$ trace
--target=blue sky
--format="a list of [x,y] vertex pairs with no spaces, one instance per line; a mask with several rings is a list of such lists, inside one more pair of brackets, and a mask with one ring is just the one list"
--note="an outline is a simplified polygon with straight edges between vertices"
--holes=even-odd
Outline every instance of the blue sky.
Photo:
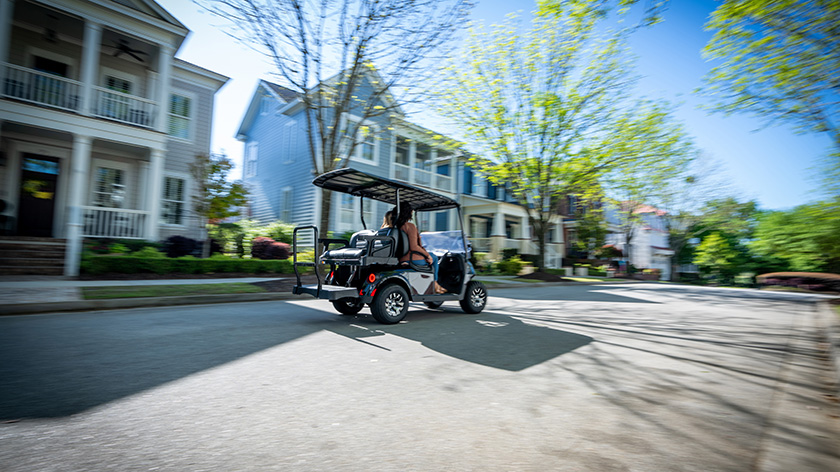
[[[744,199],[756,199],[762,209],[786,209],[821,198],[814,177],[820,159],[828,150],[831,141],[824,135],[797,135],[788,125],[763,128],[760,120],[744,115],[725,116],[706,112],[698,107],[705,101],[692,92],[702,84],[702,77],[712,66],[701,57],[701,50],[712,34],[702,28],[717,3],[713,1],[673,0],[660,25],[636,32],[630,44],[637,59],[637,73],[642,76],[636,91],[639,96],[667,99],[681,103],[676,114],[702,150],[721,164],[719,172],[729,178],[735,191]],[[178,57],[232,78],[217,96],[214,119],[212,151],[225,151],[237,164],[235,175],[241,172],[242,143],[235,140],[234,135],[259,78],[273,81],[270,65],[260,56],[227,35],[218,26],[223,22],[186,0],[157,0],[160,4],[193,31],[178,53]],[[533,2],[520,1],[480,0],[471,18],[489,23],[502,21],[507,13],[519,10],[527,13],[535,7]],[[433,121],[426,121],[421,113],[411,118],[418,123],[444,133]]]

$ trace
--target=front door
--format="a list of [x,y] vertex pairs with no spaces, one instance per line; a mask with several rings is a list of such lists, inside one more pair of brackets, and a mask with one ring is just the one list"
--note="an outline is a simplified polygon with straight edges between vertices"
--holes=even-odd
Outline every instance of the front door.
[[18,210],[18,235],[25,236],[52,237],[57,184],[60,166],[58,159],[28,153],[23,155],[19,203]]

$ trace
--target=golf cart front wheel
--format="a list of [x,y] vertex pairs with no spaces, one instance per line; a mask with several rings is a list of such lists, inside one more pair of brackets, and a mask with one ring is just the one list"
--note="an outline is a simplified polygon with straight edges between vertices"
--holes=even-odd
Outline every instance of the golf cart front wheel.
[[396,284],[391,284],[378,291],[371,304],[370,304],[372,316],[379,322],[385,324],[394,324],[403,320],[407,314],[409,302],[409,298],[405,289],[401,286]]
[[334,308],[340,313],[344,315],[354,315],[358,314],[364,305],[364,303],[356,299],[352,298],[342,298],[337,300],[332,301]]
[[470,281],[467,286],[465,296],[466,297],[459,302],[463,311],[469,314],[476,314],[481,312],[485,307],[487,300],[487,290],[483,283],[476,281]]

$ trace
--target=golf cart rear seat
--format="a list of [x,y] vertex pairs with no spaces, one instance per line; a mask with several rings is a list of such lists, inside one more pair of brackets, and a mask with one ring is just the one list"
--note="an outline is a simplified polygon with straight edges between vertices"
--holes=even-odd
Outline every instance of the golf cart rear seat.
[[[364,230],[353,234],[348,245],[344,247],[325,251],[321,256],[321,262],[339,265],[388,265],[395,266],[399,264],[399,258],[403,256],[408,252],[409,244],[407,234],[394,228],[384,228],[377,231],[371,230]],[[323,240],[329,242],[335,242],[338,240]]]

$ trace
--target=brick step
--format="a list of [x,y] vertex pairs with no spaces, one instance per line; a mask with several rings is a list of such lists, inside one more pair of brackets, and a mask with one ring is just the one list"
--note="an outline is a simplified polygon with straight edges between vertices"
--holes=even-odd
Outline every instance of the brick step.
[[66,251],[65,248],[49,248],[35,249],[26,247],[28,248],[6,249],[0,247],[0,258],[18,258],[22,257],[24,258],[28,257],[43,258],[63,258]]
[[63,267],[44,267],[38,266],[20,267],[0,266],[0,275],[63,275]]
[[26,258],[22,257],[18,258],[0,257],[0,266],[9,267],[27,267],[31,266],[42,267],[46,266],[51,267],[63,267],[64,263],[64,258]]
[[6,243],[17,244],[30,244],[34,243],[57,244],[66,245],[66,239],[42,237],[14,236],[0,236],[0,244]]

